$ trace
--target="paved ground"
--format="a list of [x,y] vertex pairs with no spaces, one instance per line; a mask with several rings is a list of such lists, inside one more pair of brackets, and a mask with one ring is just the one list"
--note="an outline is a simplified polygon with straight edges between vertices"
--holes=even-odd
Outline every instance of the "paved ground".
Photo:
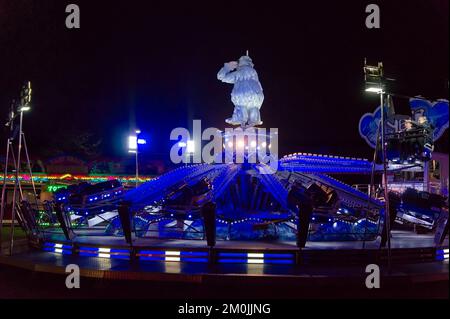
[[[0,298],[171,298],[277,298],[281,299],[302,298],[448,298],[448,261],[402,265],[395,265],[389,278],[382,267],[381,289],[371,291],[365,287],[365,267],[356,265],[343,267],[331,265],[294,268],[283,265],[218,265],[153,262],[130,263],[129,261],[57,255],[51,253],[35,252],[37,253],[10,257],[0,257]],[[65,264],[76,263],[82,268],[81,290],[68,290],[65,286]],[[13,268],[12,265],[19,265],[25,269]]]
[[81,289],[66,289],[65,284],[65,276],[32,272],[25,270],[1,266],[0,271],[0,299],[19,298],[99,298],[168,299],[205,298],[209,299],[226,298],[236,299],[243,298],[271,299],[324,298],[439,298],[448,298],[448,282],[426,283],[420,283],[397,286],[387,285],[377,290],[370,290],[364,288],[340,286],[292,287],[292,286],[242,285],[227,283],[225,278],[221,284],[179,283],[181,282],[119,281],[100,279],[81,278]]
[[[124,260],[70,256],[36,251],[16,254],[13,258],[0,256],[0,299],[9,298],[97,298],[181,299],[256,298],[285,299],[318,298],[449,298],[449,283],[448,261],[411,264],[394,264],[391,274],[387,275],[386,268],[382,266],[381,289],[368,290],[365,286],[365,265],[350,265],[331,262],[321,266],[305,265],[295,267],[288,265],[207,264],[168,262],[131,262]],[[394,234],[394,245],[405,246],[429,246],[433,238],[428,235],[410,237],[408,233],[399,232]],[[65,286],[65,266],[72,263],[78,264],[82,268],[81,289],[68,290]],[[264,243],[232,242],[242,248],[250,248],[287,249],[294,249],[293,243],[279,243],[268,246]],[[164,241],[150,241],[152,245],[168,245],[181,247],[185,245],[204,246],[204,241],[184,241],[180,240],[168,242]],[[330,246],[330,243],[310,243],[309,250],[318,251]],[[349,248],[358,249],[362,243],[337,243],[336,248]],[[218,245],[225,245],[229,243],[225,242]],[[124,240],[120,238],[111,238],[118,240]],[[84,237],[91,240],[95,238]],[[98,239],[104,241],[104,237]]]

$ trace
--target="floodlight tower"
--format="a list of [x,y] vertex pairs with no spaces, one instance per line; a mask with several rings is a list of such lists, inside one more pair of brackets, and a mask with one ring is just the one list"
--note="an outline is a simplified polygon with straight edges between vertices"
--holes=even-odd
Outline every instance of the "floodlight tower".
[[130,153],[134,153],[135,155],[135,177],[136,179],[135,186],[138,187],[139,181],[138,183],[139,175],[138,150],[138,145],[142,145],[147,143],[146,139],[139,138],[139,134],[142,132],[138,129],[136,129],[134,135],[130,135],[128,138],[128,152]]
[[[2,240],[3,220],[5,212],[6,200],[6,194],[7,180],[10,152],[12,155],[12,144],[14,128],[15,110],[16,103],[13,99],[12,105],[11,103],[11,108],[8,114],[8,119],[4,126],[9,127],[9,134],[7,140],[5,163],[3,178],[2,190],[0,210],[0,248],[1,246]],[[1,249],[0,252],[1,255]]]
[[20,100],[19,105],[17,111],[19,114],[19,127],[18,146],[15,169],[15,180],[12,201],[11,225],[10,240],[10,254],[13,255],[14,239],[14,227],[16,215],[16,200],[18,191],[20,191],[19,178],[21,159],[22,142],[23,132],[23,114],[31,109],[31,98],[32,90],[30,81],[28,81],[22,88],[20,95]]
[[[385,227],[387,236],[388,252],[388,268],[390,271],[391,259],[391,251],[390,228],[389,196],[387,177],[387,163],[385,133],[385,121],[384,106],[385,82],[383,63],[379,61],[377,66],[373,66],[367,65],[366,58],[364,62],[365,86],[365,91],[368,92],[379,94],[381,107],[381,117],[379,127],[381,128],[380,132],[381,138],[381,154],[383,166],[383,185],[385,201]],[[374,152],[378,152],[376,148]],[[387,94],[387,95],[389,99],[389,94]]]

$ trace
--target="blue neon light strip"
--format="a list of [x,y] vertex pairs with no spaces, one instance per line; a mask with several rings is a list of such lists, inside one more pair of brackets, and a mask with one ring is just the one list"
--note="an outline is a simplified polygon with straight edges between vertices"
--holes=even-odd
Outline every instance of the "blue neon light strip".
[[146,250],[142,250],[138,253],[144,255],[165,255],[165,251],[152,251]]
[[60,243],[46,242],[45,241],[44,245],[43,250],[49,252],[66,255],[71,255],[72,253],[72,247],[73,246]]
[[[208,252],[194,252],[180,251],[180,256],[208,256]],[[142,250],[138,253],[141,255],[157,255],[166,256],[166,251],[152,251]]]
[[140,256],[139,259],[141,260],[156,261],[165,261],[165,257],[154,257],[144,256]]
[[82,246],[84,247],[79,247],[79,255],[85,257],[96,257],[100,258],[119,259],[126,259],[126,260],[130,259],[130,251],[127,249],[119,249],[103,247],[102,248],[110,251],[102,251],[101,248],[95,247],[90,247]]
[[110,252],[113,253],[123,253],[128,254],[131,252],[127,249],[111,249]]
[[81,250],[86,251],[96,251],[96,253],[99,249],[100,248],[92,247],[79,247],[80,252]]
[[128,260],[130,259],[129,255],[110,255],[110,259],[121,259]]
[[[170,262],[191,262],[202,263],[206,263],[208,262],[208,258],[187,258],[179,257],[179,261],[172,261],[166,260],[166,257],[164,256],[157,257],[155,256],[140,256],[139,259],[145,261],[151,261]],[[176,258],[178,257],[171,256],[169,257]]]
[[207,263],[208,261],[208,259],[206,258],[181,258],[181,260],[179,261],[186,262],[196,262]]
[[294,254],[288,253],[269,253],[249,252],[245,253],[233,252],[219,252],[219,263],[234,263],[257,264],[294,264]]
[[60,251],[57,251],[58,248],[44,247],[43,250],[49,252],[61,254],[66,255],[71,255],[73,251],[65,249],[60,249]]
[[[68,245],[60,243],[46,242],[44,243],[44,247],[54,247],[59,248],[72,249],[72,245]],[[57,245],[61,245],[61,247],[56,247]]]
[[208,253],[206,252],[187,252],[181,251],[180,255],[183,256],[208,256]]
[[[219,263],[235,263],[258,264],[294,264],[294,254],[288,253],[283,253],[233,252],[219,252]],[[204,251],[165,251],[142,250],[138,254],[140,260],[157,261],[171,262],[170,261],[207,263],[208,259],[209,253]],[[78,248],[80,256],[116,259],[130,259],[130,250],[126,249],[103,248],[83,246]],[[72,254],[73,246],[60,243],[45,242],[43,249],[45,251],[69,255]],[[448,248],[436,250],[436,258],[439,260],[448,259]]]
[[[264,259],[277,258],[281,259],[285,258],[287,259],[292,258],[295,256],[292,254],[285,253],[287,254],[281,253],[261,253]],[[246,258],[248,257],[248,253],[230,253],[220,252],[219,255],[219,257],[241,257]]]
[[436,252],[436,260],[441,261],[450,259],[449,258],[449,248],[446,248],[442,249],[437,249]]
[[177,262],[204,262],[204,263],[208,262],[208,252],[200,251],[196,252],[188,251],[161,251],[141,250],[138,254],[140,260],[149,261]]
[[[125,254],[129,255],[130,253],[131,252],[127,249],[121,249],[107,248],[105,249],[110,249],[109,252],[105,252],[105,253],[112,254]],[[100,250],[100,248],[94,247],[79,247],[79,250],[82,251],[89,251],[102,253]]]
[[[293,264],[294,262],[293,260],[285,259],[269,259],[271,260],[264,259],[262,263],[255,263],[258,264]],[[237,259],[228,258],[224,259],[219,259],[219,263],[242,263],[249,264],[249,260],[247,259]]]

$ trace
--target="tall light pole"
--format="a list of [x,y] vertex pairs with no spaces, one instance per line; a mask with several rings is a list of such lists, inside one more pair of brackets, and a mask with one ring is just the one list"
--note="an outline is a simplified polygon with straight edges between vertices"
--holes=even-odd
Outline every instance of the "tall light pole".
[[[366,87],[365,91],[379,94],[381,107],[380,112],[380,124],[381,128],[380,132],[381,138],[381,149],[383,168],[383,185],[385,201],[385,227],[387,236],[388,252],[388,267],[389,273],[391,268],[391,250],[390,227],[389,194],[387,176],[387,159],[386,152],[385,129],[384,99],[385,90],[384,85],[384,71],[382,62],[379,62],[377,66],[368,66],[365,59],[364,71]],[[377,152],[376,148],[374,152]]]
[[17,111],[19,112],[19,119],[18,146],[15,169],[15,181],[12,202],[11,224],[10,239],[10,254],[13,255],[14,239],[14,227],[16,215],[16,203],[17,193],[20,192],[19,178],[21,159],[22,142],[23,130],[23,113],[31,109],[31,95],[32,91],[31,86],[31,82],[27,82],[27,84],[22,87],[20,104]]
[[139,155],[138,145],[141,145],[146,144],[146,140],[141,138],[139,138],[139,134],[141,134],[141,130],[135,130],[135,134],[128,137],[128,152],[130,153],[134,153],[135,155],[135,176],[136,182],[135,180],[136,185],[134,186],[138,187],[139,183],[139,170],[138,153]]
[[[9,117],[8,121],[5,125],[9,127],[10,131],[7,140],[6,156],[5,160],[5,164],[2,189],[0,213],[0,246],[1,248],[2,240],[3,221],[6,205],[6,198],[7,178],[10,152],[13,152],[12,146],[14,127],[15,111],[15,103],[14,101],[9,113]],[[14,161],[14,167],[16,164],[14,159]],[[0,249],[0,256],[2,253]]]

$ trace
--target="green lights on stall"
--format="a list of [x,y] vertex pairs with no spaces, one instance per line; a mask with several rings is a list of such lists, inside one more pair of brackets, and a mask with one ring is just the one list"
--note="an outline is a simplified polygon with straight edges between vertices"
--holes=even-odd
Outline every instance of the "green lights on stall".
[[48,185],[47,187],[47,191],[53,193],[54,193],[62,189],[65,189],[69,186],[65,185]]

